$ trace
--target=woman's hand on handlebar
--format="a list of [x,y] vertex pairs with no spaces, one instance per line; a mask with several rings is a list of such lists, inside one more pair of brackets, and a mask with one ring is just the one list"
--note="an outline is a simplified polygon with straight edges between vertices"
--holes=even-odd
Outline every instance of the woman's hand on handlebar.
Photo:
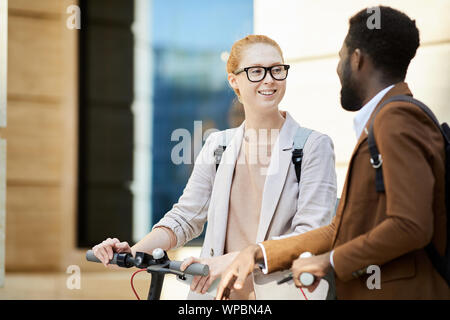
[[180,267],[180,270],[183,271],[190,265],[193,263],[198,263],[205,264],[209,266],[209,276],[194,276],[191,285],[190,289],[195,292],[201,294],[205,294],[214,281],[221,276],[222,272],[228,267],[239,252],[228,253],[228,254],[216,257],[210,258],[206,258],[202,259],[194,257],[190,257],[184,260]]
[[113,257],[114,252],[119,253],[127,252],[132,253],[131,248],[127,242],[121,242],[116,238],[108,238],[101,243],[97,245],[92,248],[94,254],[105,266],[108,266],[109,262]]

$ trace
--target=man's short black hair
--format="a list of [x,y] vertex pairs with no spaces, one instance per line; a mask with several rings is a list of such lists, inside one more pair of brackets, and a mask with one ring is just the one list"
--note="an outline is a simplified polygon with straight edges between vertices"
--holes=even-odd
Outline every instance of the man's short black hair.
[[369,55],[375,67],[382,71],[387,80],[404,80],[410,61],[415,55],[420,43],[419,36],[419,31],[416,26],[415,20],[411,20],[406,14],[392,8],[383,6],[379,6],[380,19],[379,30],[373,25],[375,11],[368,8],[362,10],[349,19],[349,30],[345,42],[351,54],[357,48]]

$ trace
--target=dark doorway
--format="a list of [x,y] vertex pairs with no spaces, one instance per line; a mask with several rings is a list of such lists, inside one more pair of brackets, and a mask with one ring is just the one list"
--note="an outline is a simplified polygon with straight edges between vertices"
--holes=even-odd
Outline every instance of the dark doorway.
[[132,211],[133,197],[129,186],[133,178],[133,117],[131,109],[133,98],[133,36],[131,28],[134,18],[134,1],[112,0],[80,0],[81,26],[79,42],[79,122],[78,231],[78,247],[90,247],[109,237],[116,237],[127,242],[132,239]]

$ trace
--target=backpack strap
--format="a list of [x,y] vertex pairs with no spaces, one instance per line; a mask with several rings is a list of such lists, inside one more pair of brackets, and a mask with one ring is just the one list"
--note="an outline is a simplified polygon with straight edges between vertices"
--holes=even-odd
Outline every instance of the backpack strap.
[[216,166],[216,170],[217,172],[223,153],[225,152],[226,148],[231,140],[233,138],[235,129],[226,129],[224,133],[223,132],[222,141],[220,145],[214,150],[214,154]]
[[306,142],[312,131],[312,130],[307,128],[299,127],[296,132],[294,138],[292,156],[292,161],[294,165],[298,184],[300,181],[301,173],[301,169],[303,154],[303,149]]
[[417,106],[424,111],[440,130],[445,140],[446,164],[446,196],[447,228],[447,242],[444,257],[441,256],[432,242],[425,246],[425,250],[434,267],[438,272],[446,281],[450,287],[450,264],[449,260],[450,254],[450,202],[449,194],[450,178],[450,163],[448,155],[450,155],[450,129],[446,123],[440,125],[439,122],[433,113],[426,105],[410,96],[404,95],[398,95],[388,99],[379,107],[374,116],[368,133],[368,141],[371,157],[370,161],[375,169],[376,171],[376,188],[377,192],[385,192],[382,171],[382,158],[376,146],[373,131],[373,125],[376,114],[380,111],[383,106],[392,101],[402,101],[411,103]]
[[[297,182],[300,182],[301,171],[301,167],[303,155],[303,149],[306,142],[312,130],[307,128],[299,127],[296,132],[294,138],[292,156],[292,161],[294,165],[297,178]],[[234,134],[234,129],[227,129],[224,134],[222,138],[222,143],[214,150],[214,154],[216,166],[216,172],[218,168],[222,157],[222,156],[226,149]]]
[[382,155],[380,154],[376,145],[375,138],[373,132],[373,127],[376,116],[386,104],[396,101],[402,101],[411,103],[421,108],[433,121],[441,131],[448,144],[449,138],[445,134],[443,130],[439,124],[439,122],[433,113],[426,105],[410,96],[406,95],[398,95],[390,98],[383,102],[376,110],[368,131],[368,145],[371,157],[370,162],[373,167],[376,171],[375,182],[377,192],[385,192],[385,190],[382,172],[382,164],[383,162]]

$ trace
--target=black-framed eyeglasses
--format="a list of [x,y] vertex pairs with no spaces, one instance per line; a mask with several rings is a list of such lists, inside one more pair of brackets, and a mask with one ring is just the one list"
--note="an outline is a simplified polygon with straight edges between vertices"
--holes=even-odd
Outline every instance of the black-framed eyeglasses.
[[281,81],[287,79],[288,71],[291,66],[282,64],[280,65],[276,65],[269,67],[258,66],[242,68],[235,71],[234,74],[237,75],[245,71],[247,75],[248,80],[252,82],[258,82],[262,80],[266,77],[268,71],[274,80]]

